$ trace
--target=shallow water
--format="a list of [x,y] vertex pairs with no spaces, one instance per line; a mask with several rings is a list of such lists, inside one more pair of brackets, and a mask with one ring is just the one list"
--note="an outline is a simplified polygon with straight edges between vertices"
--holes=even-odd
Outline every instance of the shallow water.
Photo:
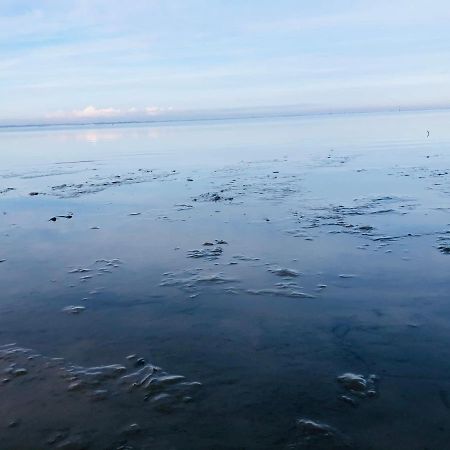
[[164,125],[2,130],[0,134],[0,280],[2,291],[0,306],[0,433],[2,449],[290,449],[444,449],[450,437],[450,308],[449,299],[450,234],[450,112],[423,112],[204,122]]

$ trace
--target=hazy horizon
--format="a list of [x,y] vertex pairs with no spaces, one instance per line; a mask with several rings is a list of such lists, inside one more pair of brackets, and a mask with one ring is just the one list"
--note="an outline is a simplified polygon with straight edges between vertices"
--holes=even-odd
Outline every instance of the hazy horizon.
[[131,115],[119,117],[97,117],[87,118],[83,117],[57,120],[53,119],[22,120],[0,123],[0,129],[44,127],[89,126],[117,126],[130,124],[155,125],[166,123],[196,122],[215,121],[290,118],[312,117],[342,115],[386,114],[397,113],[423,113],[450,110],[450,105],[411,105],[410,107],[346,108],[330,110],[302,110],[293,106],[279,107],[275,109],[270,107],[253,109],[248,108],[216,110],[180,111],[169,113],[162,113],[154,116],[136,115]]

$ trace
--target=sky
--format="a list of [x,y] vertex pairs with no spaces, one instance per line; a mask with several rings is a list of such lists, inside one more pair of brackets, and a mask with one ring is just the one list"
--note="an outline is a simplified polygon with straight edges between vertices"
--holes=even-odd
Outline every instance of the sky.
[[322,112],[392,108],[450,107],[450,4],[445,0],[129,0],[0,0],[0,124],[17,123],[56,123],[133,120],[247,113]]

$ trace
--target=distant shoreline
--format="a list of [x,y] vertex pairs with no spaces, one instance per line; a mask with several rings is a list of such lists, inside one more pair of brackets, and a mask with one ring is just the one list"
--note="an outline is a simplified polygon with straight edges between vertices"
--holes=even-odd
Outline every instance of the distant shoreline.
[[81,122],[38,123],[16,124],[0,124],[0,130],[9,130],[39,128],[90,127],[103,126],[142,125],[151,125],[155,124],[205,122],[220,121],[247,120],[278,118],[312,117],[323,116],[350,115],[356,115],[380,113],[395,113],[443,111],[450,110],[450,106],[437,107],[402,108],[384,108],[365,110],[356,109],[354,110],[322,111],[273,113],[234,114],[220,116],[174,117],[162,117],[158,119],[136,120],[99,121]]

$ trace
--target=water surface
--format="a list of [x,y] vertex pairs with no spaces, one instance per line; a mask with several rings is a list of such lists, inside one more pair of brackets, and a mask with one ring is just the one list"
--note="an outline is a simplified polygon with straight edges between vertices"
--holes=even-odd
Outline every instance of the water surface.
[[[450,437],[449,258],[450,254],[450,112],[424,112],[200,122],[186,124],[1,130],[0,137],[0,284],[0,369],[3,373],[0,388],[0,437],[4,449],[276,449],[444,449]],[[344,374],[362,375],[356,378],[337,379]]]

